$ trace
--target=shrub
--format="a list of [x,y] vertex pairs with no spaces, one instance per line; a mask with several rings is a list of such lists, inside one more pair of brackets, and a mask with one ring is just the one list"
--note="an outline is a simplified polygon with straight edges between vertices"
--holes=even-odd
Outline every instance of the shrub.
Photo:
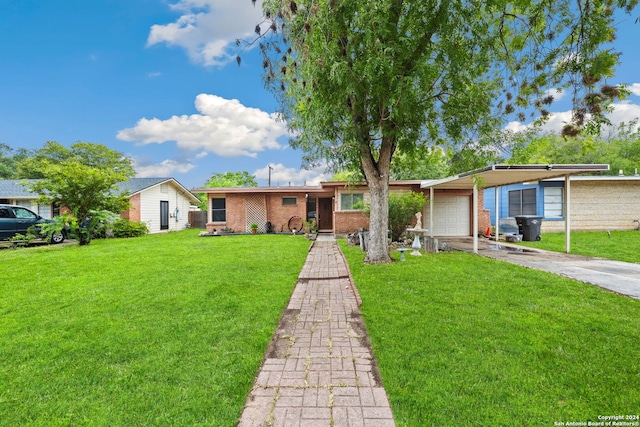
[[144,223],[131,221],[127,219],[120,218],[110,223],[102,223],[95,231],[94,237],[99,238],[105,238],[109,237],[120,238],[139,237],[148,234],[148,226]]
[[[422,212],[427,199],[422,193],[410,192],[404,193],[390,193],[389,198],[389,225],[392,241],[398,241],[401,236],[413,223],[414,216],[418,212]],[[367,205],[364,206],[364,213],[369,215],[370,207]]]

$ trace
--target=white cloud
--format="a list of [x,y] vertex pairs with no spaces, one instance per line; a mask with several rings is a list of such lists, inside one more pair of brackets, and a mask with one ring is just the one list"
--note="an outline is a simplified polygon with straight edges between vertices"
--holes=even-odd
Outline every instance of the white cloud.
[[256,157],[257,153],[265,150],[284,148],[276,139],[288,135],[286,124],[278,118],[278,114],[269,114],[261,110],[244,106],[237,99],[229,100],[213,95],[201,94],[196,97],[195,106],[199,114],[176,116],[163,120],[156,118],[149,119],[141,118],[134,127],[119,131],[116,138],[126,141],[137,141],[143,144],[160,143],[175,141],[179,148],[190,151],[200,150],[200,157],[204,152],[213,153],[223,157],[232,157],[241,156]]
[[157,24],[152,26],[147,41],[148,46],[163,43],[184,48],[193,62],[202,64],[206,66],[221,66],[232,60],[235,56],[228,48],[234,44],[236,39],[244,39],[250,37],[255,27],[262,19],[262,1],[257,1],[254,7],[249,1],[233,0],[181,0],[170,8],[182,14],[175,22],[164,25]]
[[[271,185],[274,186],[304,185],[306,183],[307,186],[318,185],[322,181],[326,181],[332,176],[325,172],[325,167],[318,167],[310,170],[302,169],[288,168],[281,164],[273,164],[275,165],[270,165],[272,169],[271,172]],[[269,166],[259,169],[254,172],[254,176],[258,179],[269,180]]]
[[193,169],[195,165],[188,163],[180,163],[173,160],[165,160],[158,164],[141,165],[134,161],[134,168],[136,172],[136,177],[142,178],[147,177],[169,177],[174,175],[174,173],[186,173]]
[[553,89],[548,89],[546,93],[549,95],[553,96],[554,100],[554,102],[556,102],[562,99],[566,96],[567,92],[567,90],[551,88]]
[[640,83],[632,83],[628,88],[631,92],[633,94],[637,96],[640,96]]

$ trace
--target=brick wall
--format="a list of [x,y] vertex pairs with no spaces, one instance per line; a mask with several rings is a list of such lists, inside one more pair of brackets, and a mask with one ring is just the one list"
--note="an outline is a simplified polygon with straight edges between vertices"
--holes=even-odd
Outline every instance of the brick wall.
[[[275,232],[283,231],[288,232],[288,227],[289,221],[292,217],[297,216],[302,220],[306,219],[306,193],[302,192],[298,193],[270,193],[259,196],[265,198],[266,220],[272,223]],[[243,232],[247,231],[246,218],[246,205],[245,200],[246,194],[233,194],[231,193],[226,195],[226,222],[211,222],[211,212],[209,212],[206,228],[208,232],[226,227],[230,228],[236,232]],[[283,205],[283,196],[290,197],[296,197],[296,205]],[[265,224],[258,224],[260,231],[265,231]],[[209,211],[212,202],[209,199]]]
[[[267,195],[267,220],[271,222],[275,231],[278,232],[282,231],[286,232],[290,231],[288,228],[289,220],[295,216],[300,217],[300,220],[306,220],[306,193],[301,192],[299,193],[273,193]],[[296,198],[296,205],[291,205],[283,206],[283,196]],[[301,222],[295,219],[295,223],[299,223]]]
[[338,235],[344,235],[358,231],[360,228],[369,229],[369,217],[359,211],[345,211],[341,212],[335,212],[334,217],[334,233]]
[[[622,181],[606,180],[604,181],[571,181],[570,193],[571,201],[571,230],[593,231],[600,230],[629,230],[636,229],[638,225],[634,220],[640,220],[640,200],[638,196],[640,188],[640,181]],[[565,230],[565,220],[543,220],[542,225],[542,232],[559,232]]]
[[129,200],[130,206],[129,210],[123,212],[121,215],[122,218],[127,219],[131,221],[140,222],[141,193],[139,193],[132,196]]

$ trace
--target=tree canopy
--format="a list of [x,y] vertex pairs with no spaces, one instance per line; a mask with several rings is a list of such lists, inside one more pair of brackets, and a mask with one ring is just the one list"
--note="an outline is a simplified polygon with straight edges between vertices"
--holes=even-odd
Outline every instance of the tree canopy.
[[128,205],[128,194],[118,194],[116,184],[129,179],[134,173],[131,161],[118,152],[110,149],[103,145],[84,142],[73,144],[69,149],[55,142],[47,142],[43,148],[37,152],[36,156],[26,159],[20,165],[22,172],[35,177],[40,179],[30,184],[31,190],[39,194],[44,202],[57,204],[69,210],[71,214],[67,220],[71,227],[71,232],[81,245],[90,244],[93,230],[100,219],[104,218],[107,212],[119,215]]
[[396,149],[410,155],[425,138],[435,144],[451,141],[467,142],[500,127],[505,114],[516,115],[523,121],[530,108],[536,108],[544,115],[546,106],[554,100],[546,90],[556,87],[576,89],[573,130],[584,126],[587,111],[597,119],[613,99],[625,93],[620,88],[606,85],[596,91],[597,86],[611,76],[620,56],[607,44],[615,38],[614,14],[619,7],[630,13],[638,0],[521,0],[517,1],[491,0],[476,2],[457,0],[325,0],[265,0],[265,24],[256,28],[264,55],[265,83],[279,98],[282,114],[296,135],[290,145],[304,150],[306,164],[311,165],[323,159],[336,169],[360,169],[366,179],[371,193],[370,242],[366,260],[370,262],[390,262],[387,242],[390,165]]
[[205,182],[205,188],[239,187],[257,187],[258,183],[253,175],[246,171],[242,171],[240,172],[235,172],[213,173],[211,177]]

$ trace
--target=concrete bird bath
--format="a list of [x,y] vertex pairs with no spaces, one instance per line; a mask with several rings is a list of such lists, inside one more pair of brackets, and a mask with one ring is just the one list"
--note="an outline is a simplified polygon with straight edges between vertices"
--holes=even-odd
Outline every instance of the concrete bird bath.
[[422,222],[421,220],[422,214],[419,212],[415,214],[417,219],[415,227],[406,229],[414,235],[414,239],[412,245],[413,250],[409,255],[418,256],[423,256],[419,251],[421,248],[420,238],[424,236],[429,230],[422,228]]

